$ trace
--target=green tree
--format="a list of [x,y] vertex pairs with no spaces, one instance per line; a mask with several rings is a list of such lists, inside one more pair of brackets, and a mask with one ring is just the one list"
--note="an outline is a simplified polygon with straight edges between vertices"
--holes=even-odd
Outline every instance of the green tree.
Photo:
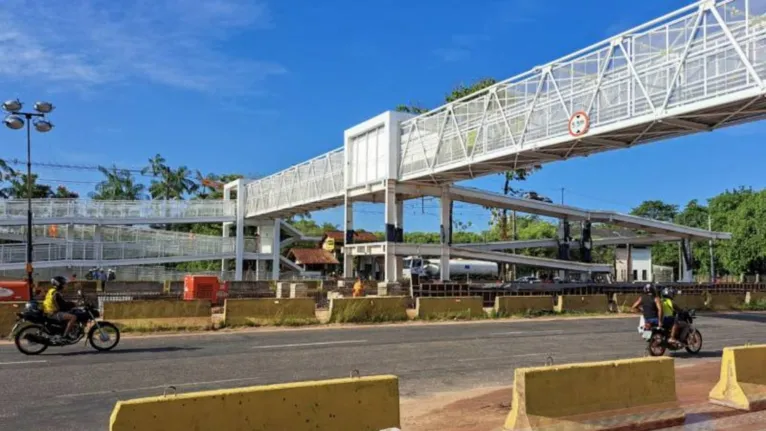
[[90,194],[91,199],[104,200],[139,200],[144,198],[145,185],[136,182],[132,174],[129,170],[119,169],[114,165],[110,170],[100,165],[99,170],[106,178],[97,184],[94,192]]
[[[17,174],[8,178],[9,185],[3,190],[3,194],[9,198],[20,199],[28,197],[28,186],[27,175],[25,174],[15,173]],[[35,174],[31,174],[32,198],[48,198],[53,197],[54,193],[49,185],[41,184],[37,183],[38,176]]]
[[16,171],[10,167],[4,159],[0,159],[0,198],[7,198],[9,197],[6,191],[7,187],[6,182],[17,175]]
[[69,199],[74,199],[79,198],[79,193],[71,191],[63,185],[59,185],[56,189],[53,195],[54,198]]

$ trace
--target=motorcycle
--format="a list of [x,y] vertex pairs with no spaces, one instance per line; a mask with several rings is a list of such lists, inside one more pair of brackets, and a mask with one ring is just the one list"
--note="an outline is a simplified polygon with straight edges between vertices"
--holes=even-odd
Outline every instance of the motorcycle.
[[[86,346],[89,342],[93,348],[100,352],[112,350],[120,342],[120,331],[115,325],[109,322],[96,320],[100,315],[99,309],[87,301],[80,290],[78,291],[79,305],[68,311],[77,317],[77,321],[72,330],[73,337],[66,338],[62,337],[67,323],[48,318],[39,307],[37,302],[33,300],[26,303],[24,310],[17,314],[17,321],[12,330],[11,335],[18,350],[22,353],[28,355],[39,355],[51,346],[59,347],[73,345],[86,338]],[[29,343],[29,347],[24,343]]]
[[693,323],[696,316],[695,310],[685,310],[678,313],[677,320],[684,323],[681,328],[678,338],[678,340],[685,343],[673,344],[669,342],[671,328],[662,328],[644,322],[643,317],[641,319],[641,323],[638,329],[642,337],[647,343],[647,351],[650,356],[663,356],[667,350],[676,351],[684,349],[691,354],[698,354],[702,347],[702,335]]

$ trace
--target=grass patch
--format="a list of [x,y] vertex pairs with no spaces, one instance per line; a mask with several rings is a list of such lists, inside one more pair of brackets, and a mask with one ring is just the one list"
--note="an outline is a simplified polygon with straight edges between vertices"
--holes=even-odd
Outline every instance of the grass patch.
[[159,323],[149,321],[151,322],[131,322],[127,323],[117,322],[113,322],[122,333],[129,333],[182,332],[210,331],[215,329],[213,323],[201,324],[188,324],[180,323],[176,324],[172,323]]
[[364,300],[334,301],[333,308],[330,319],[330,323],[375,323],[405,321],[408,320],[405,307],[395,308],[377,307],[380,302],[374,300]]
[[748,304],[743,304],[735,308],[738,310],[743,311],[766,311],[766,299],[761,299],[756,301],[752,301]]
[[297,327],[313,325],[320,323],[316,319],[285,316],[272,319],[265,319],[247,318],[243,321],[233,325],[231,324],[226,324],[225,327],[263,327],[267,326],[286,327]]

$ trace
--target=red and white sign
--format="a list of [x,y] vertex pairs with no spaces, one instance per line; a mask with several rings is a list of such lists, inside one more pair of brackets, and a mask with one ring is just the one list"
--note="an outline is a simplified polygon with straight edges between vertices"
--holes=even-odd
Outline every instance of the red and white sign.
[[583,111],[578,111],[573,114],[569,121],[569,132],[571,136],[578,137],[584,135],[589,130],[590,121],[588,115]]

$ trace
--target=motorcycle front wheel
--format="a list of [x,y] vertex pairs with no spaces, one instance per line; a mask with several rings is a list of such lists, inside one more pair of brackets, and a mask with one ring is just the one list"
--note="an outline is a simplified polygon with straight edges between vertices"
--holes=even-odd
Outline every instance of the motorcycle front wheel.
[[691,332],[687,338],[687,342],[686,351],[691,354],[698,354],[702,347],[703,340],[700,332],[696,329],[692,332]]
[[16,334],[14,338],[14,342],[18,350],[25,355],[38,355],[45,351],[49,346],[43,342],[42,343],[44,337],[42,325],[28,325],[20,329]]
[[88,341],[93,347],[95,349],[99,351],[108,351],[116,347],[120,340],[120,331],[114,324],[107,322],[99,322],[98,325],[94,324],[89,331],[88,336]]
[[658,334],[654,334],[648,342],[647,351],[650,356],[656,357],[663,356],[666,351],[666,347],[664,344],[662,335]]

